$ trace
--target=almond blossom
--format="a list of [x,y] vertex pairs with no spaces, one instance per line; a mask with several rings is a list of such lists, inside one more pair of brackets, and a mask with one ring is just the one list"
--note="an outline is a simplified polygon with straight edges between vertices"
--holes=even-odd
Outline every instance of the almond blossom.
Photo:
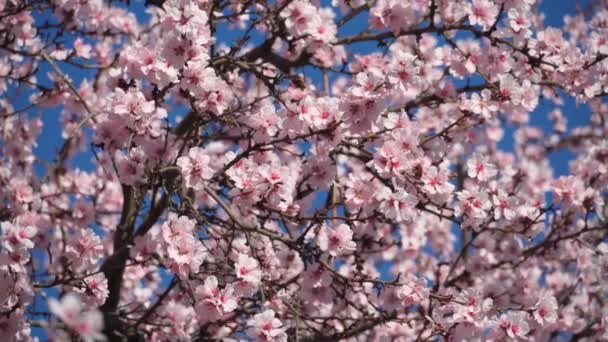
[[353,240],[353,233],[349,226],[345,224],[340,224],[333,227],[323,227],[318,236],[318,243],[321,250],[326,251],[331,255],[335,256],[351,252],[356,249],[356,244]]
[[271,1],[153,0],[136,2],[49,0],[30,2],[0,1],[0,242],[0,341],[68,340],[149,341],[342,341],[479,341],[575,339],[605,341],[608,308],[603,285],[608,279],[608,206],[608,5],[605,0],[588,1],[578,10],[559,1],[517,0],[291,0]]
[[192,147],[188,152],[187,156],[179,157],[176,164],[180,167],[182,173],[185,179],[187,187],[191,187],[197,190],[202,190],[206,181],[211,179],[213,176],[213,170],[210,166],[211,160],[204,150],[198,147]]
[[540,298],[533,315],[535,320],[541,324],[555,323],[558,317],[558,304],[557,299],[553,296],[546,294]]
[[469,19],[472,25],[478,25],[482,26],[485,30],[489,29],[493,24],[496,19],[498,12],[498,7],[493,1],[487,0],[473,0],[470,6],[469,11]]
[[242,293],[245,295],[250,295],[255,292],[262,279],[263,273],[259,266],[259,262],[255,259],[245,254],[241,253],[237,256],[237,260],[234,264],[236,275],[239,280],[237,287],[238,292]]
[[477,179],[482,182],[487,181],[495,176],[498,172],[495,166],[491,163],[489,163],[488,158],[480,155],[473,155],[467,162],[467,170],[469,177]]
[[508,11],[509,23],[510,26],[513,31],[518,33],[523,30],[527,30],[530,25],[529,14],[526,10],[519,9],[515,8],[512,8]]
[[1,225],[3,240],[6,241],[4,245],[8,250],[14,251],[22,248],[27,249],[32,249],[35,245],[32,239],[36,236],[37,230],[34,226],[16,226],[9,222],[2,222]]
[[415,208],[418,201],[417,197],[409,193],[402,189],[398,189],[395,193],[388,190],[383,191],[379,197],[382,199],[380,209],[387,217],[396,221],[396,222],[411,221],[415,218]]
[[196,309],[199,315],[203,320],[212,321],[216,321],[222,318],[227,313],[234,311],[238,307],[237,298],[234,293],[234,289],[230,283],[223,289],[221,291],[218,287],[218,282],[216,276],[210,276],[205,281],[203,285],[197,287],[195,291],[196,296],[199,302],[197,304]]
[[51,312],[58,316],[66,325],[72,329],[85,341],[105,341],[106,337],[101,332],[103,325],[103,315],[97,310],[86,311],[77,295],[71,293],[66,295],[59,301],[51,298],[48,303]]
[[287,336],[282,326],[281,321],[277,318],[275,318],[275,313],[273,310],[269,309],[252,317],[248,322],[249,327],[247,331],[247,334],[256,341],[271,342],[287,341]]
[[527,322],[527,314],[524,312],[510,312],[501,316],[498,323],[501,328],[505,330],[508,336],[513,339],[518,338],[526,338],[526,335],[530,332],[530,328]]

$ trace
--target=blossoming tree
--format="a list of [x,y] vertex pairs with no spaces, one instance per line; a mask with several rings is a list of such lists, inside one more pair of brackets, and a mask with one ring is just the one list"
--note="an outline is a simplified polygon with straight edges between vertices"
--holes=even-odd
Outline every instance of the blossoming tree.
[[[564,28],[545,27],[536,0],[277,0],[151,0],[144,5],[97,0],[0,0],[0,222],[0,340],[25,341],[36,335],[54,340],[165,341],[249,340],[262,341],[357,341],[608,340],[608,211],[605,203],[608,185],[608,1],[597,0],[566,19]],[[47,122],[60,122],[62,143],[47,163],[36,151],[52,127]],[[565,149],[571,158],[567,175],[555,177],[549,156]],[[552,108],[548,130],[529,124],[541,101]],[[584,126],[568,129],[568,119],[582,114],[563,105],[571,100],[592,113]],[[356,47],[363,43],[376,48],[368,54]]]

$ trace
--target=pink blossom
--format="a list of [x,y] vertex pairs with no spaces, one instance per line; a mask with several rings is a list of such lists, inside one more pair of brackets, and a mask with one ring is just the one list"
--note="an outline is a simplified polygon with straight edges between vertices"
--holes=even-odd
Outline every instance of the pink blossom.
[[[351,173],[344,181],[346,203],[351,210],[356,211],[364,207],[364,203],[368,203],[374,192],[374,189],[371,181],[372,177],[362,173],[355,174]],[[365,208],[369,208],[366,205]]]
[[130,149],[128,157],[116,150],[116,165],[120,178],[122,184],[133,185],[136,183],[141,181],[144,175],[146,159],[147,158],[145,152],[140,148]]
[[487,192],[481,189],[472,186],[470,189],[465,189],[458,193],[457,194],[458,201],[455,207],[455,214],[459,216],[465,216],[477,222],[486,219],[488,215],[487,211],[491,209],[492,204],[489,196]]
[[538,48],[542,48],[546,49],[550,52],[555,53],[559,53],[564,46],[565,42],[563,37],[563,33],[560,29],[556,28],[548,28],[544,30],[539,32],[538,33],[538,44],[539,44]]
[[285,24],[288,30],[295,36],[300,36],[308,32],[312,19],[315,18],[315,7],[307,1],[300,0],[296,0],[289,5],[286,10],[282,15],[285,19]]
[[132,89],[126,92],[117,87],[112,105],[113,114],[114,113],[126,118],[127,126],[133,130],[138,134],[144,134],[151,121],[155,119],[154,113],[156,108],[153,101],[148,101],[141,92]]
[[168,262],[170,268],[181,276],[185,277],[191,272],[197,272],[207,255],[206,247],[199,241],[195,235],[195,224],[192,220],[185,216],[181,216],[171,213],[166,222],[164,222],[161,228],[161,234],[164,240],[167,255],[169,259]]
[[382,146],[378,152],[374,161],[374,165],[377,170],[381,172],[382,175],[399,174],[405,167],[406,163],[405,156],[398,147],[391,143],[387,143]]
[[256,140],[262,142],[268,141],[270,138],[275,136],[277,132],[281,127],[281,122],[280,118],[277,114],[275,110],[270,103],[265,102],[259,109],[257,112],[249,116],[248,121],[251,127],[257,130],[256,135]]
[[415,17],[415,11],[409,3],[393,0],[381,0],[371,11],[372,15],[370,19],[373,25],[377,28],[388,27],[396,34],[406,30],[409,25],[411,24]]
[[469,20],[472,25],[478,25],[482,26],[485,30],[489,29],[494,23],[496,19],[498,12],[498,8],[494,1],[488,0],[473,0],[469,8]]
[[210,276],[205,279],[204,284],[196,288],[195,293],[198,300],[196,307],[197,312],[202,319],[206,321],[216,321],[222,318],[227,313],[234,311],[237,307],[237,299],[234,294],[234,290],[231,284],[226,285],[224,289],[219,290],[217,278],[214,276]]
[[87,59],[91,57],[91,52],[92,48],[91,45],[84,43],[81,38],[77,38],[74,43],[74,47],[77,56]]
[[418,198],[402,189],[399,189],[395,192],[386,189],[378,196],[382,201],[380,207],[380,209],[387,218],[397,221],[395,222],[409,221],[413,220],[415,216],[415,209],[418,202]]
[[511,220],[515,218],[517,214],[517,200],[514,196],[510,196],[503,191],[505,190],[499,189],[496,195],[492,195],[492,201],[494,205],[494,218],[498,220],[502,218],[507,220]]
[[476,93],[471,95],[471,97],[466,104],[464,109],[467,109],[476,114],[480,115],[488,120],[492,118],[496,113],[499,109],[495,102],[491,98],[491,94],[489,90],[485,89],[481,92],[481,95]]
[[429,292],[422,280],[410,280],[404,285],[400,287],[397,291],[397,296],[402,302],[404,306],[418,305],[422,303],[427,300],[428,292]]
[[529,19],[530,13],[525,10],[515,8],[511,8],[508,12],[509,22],[510,26],[514,32],[519,32],[523,30],[527,30],[531,24]]
[[558,315],[558,306],[557,299],[553,296],[546,293],[540,297],[533,315],[535,320],[540,324],[544,324],[553,323],[557,321]]
[[496,176],[498,172],[496,167],[494,164],[490,163],[488,158],[484,156],[480,155],[475,155],[467,161],[467,170],[469,177],[478,179],[478,180],[483,182],[487,181]]
[[103,326],[103,317],[100,311],[96,310],[85,311],[79,297],[72,292],[62,297],[61,302],[53,298],[49,299],[48,304],[51,312],[58,316],[68,327],[76,332],[85,342],[94,341],[105,341],[106,337],[101,333]]
[[66,257],[68,257],[75,269],[82,269],[88,267],[97,263],[103,255],[104,252],[101,240],[91,229],[85,227],[81,228],[79,227],[74,233],[67,237],[66,242]]
[[434,166],[431,166],[423,170],[422,180],[425,184],[424,189],[430,194],[448,194],[452,193],[454,189],[454,185],[449,182],[447,174],[444,170],[441,170]]
[[353,233],[349,226],[345,224],[340,224],[333,227],[322,227],[317,237],[319,246],[321,250],[329,252],[330,255],[337,256],[349,253],[356,249],[356,244],[353,240]]
[[245,254],[241,253],[237,256],[237,260],[234,265],[236,273],[237,278],[241,280],[247,288],[248,287],[257,288],[262,280],[263,273],[259,266],[259,262],[255,259]]
[[82,293],[81,297],[83,297],[85,302],[93,306],[100,306],[104,304],[109,295],[108,282],[106,278],[103,273],[98,273],[83,279],[83,288],[76,287],[74,291]]
[[555,202],[562,202],[566,207],[575,206],[581,206],[585,198],[585,190],[584,185],[581,179],[574,176],[563,176],[556,179],[553,183],[553,190],[556,197]]
[[490,298],[486,298],[480,293],[478,289],[466,289],[457,295],[458,305],[456,308],[455,319],[461,322],[471,323],[475,326],[479,326],[483,323],[483,319],[488,315],[494,304],[493,300]]
[[37,233],[37,229],[32,226],[22,226],[14,225],[6,221],[1,223],[2,237],[5,242],[4,247],[11,251],[16,251],[20,249],[30,249],[34,248],[34,242],[33,240]]
[[188,152],[188,156],[183,156],[177,159],[177,164],[181,170],[187,187],[197,190],[202,190],[206,181],[210,180],[214,175],[214,171],[210,166],[211,162],[210,158],[201,147],[192,147]]
[[275,312],[271,308],[261,313],[254,315],[248,322],[249,329],[248,327],[247,333],[249,336],[257,341],[266,342],[276,342],[287,341],[287,336],[281,322],[278,318],[275,318]]
[[511,312],[501,315],[498,323],[501,328],[505,330],[508,336],[513,339],[518,338],[525,338],[528,333],[529,333],[530,329],[528,322],[528,317],[527,313],[523,312],[515,312],[511,311]]

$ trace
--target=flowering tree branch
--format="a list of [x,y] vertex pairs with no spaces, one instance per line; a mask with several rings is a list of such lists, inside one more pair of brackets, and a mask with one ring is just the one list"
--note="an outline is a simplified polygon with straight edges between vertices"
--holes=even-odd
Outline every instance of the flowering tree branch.
[[[136,3],[7,0],[0,4],[0,216],[1,338],[8,341],[30,340],[42,330],[52,340],[193,341],[247,339],[262,341],[402,340],[406,341],[465,340],[602,340],[607,338],[605,282],[608,276],[607,162],[608,2],[592,0],[589,9],[566,17],[564,28],[546,27],[535,0],[335,0],[331,6],[308,0],[187,1],[147,0],[145,15]],[[45,155],[48,137],[62,136],[53,156]],[[557,152],[569,154],[568,170],[554,163]],[[547,124],[536,125],[545,114]]]

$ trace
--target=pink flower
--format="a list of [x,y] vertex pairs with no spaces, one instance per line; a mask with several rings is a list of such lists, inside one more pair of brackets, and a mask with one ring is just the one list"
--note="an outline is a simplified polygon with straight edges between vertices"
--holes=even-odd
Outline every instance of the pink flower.
[[302,0],[295,0],[280,14],[285,20],[285,26],[293,36],[297,37],[307,33],[311,25],[312,19],[314,19],[316,15],[316,9],[310,2]]
[[184,178],[186,187],[192,188],[196,190],[202,190],[206,181],[211,180],[214,174],[214,170],[210,166],[211,162],[210,158],[201,147],[193,147],[189,149],[188,156],[183,156],[177,159],[177,164],[181,170]]
[[37,229],[32,226],[22,226],[14,225],[9,222],[5,221],[5,222],[0,223],[1,227],[3,240],[5,241],[4,247],[13,252],[22,249],[30,249],[34,248],[34,244],[33,239],[37,233]]
[[497,97],[503,102],[508,102],[514,105],[519,105],[521,100],[522,94],[522,87],[516,79],[510,74],[501,74],[499,77],[499,91]]
[[399,189],[395,192],[390,191],[387,187],[379,196],[382,201],[379,208],[384,215],[388,218],[397,221],[395,222],[411,221],[416,215],[416,206],[419,202],[417,197],[407,192],[403,189]]
[[317,237],[319,246],[322,251],[328,251],[330,255],[337,256],[351,252],[356,249],[356,243],[352,241],[353,233],[349,226],[345,224],[340,224],[334,227],[323,227],[321,228]]
[[528,314],[524,312],[517,312],[511,311],[506,314],[504,314],[500,317],[498,322],[500,327],[505,330],[508,336],[513,339],[518,338],[525,338],[530,330],[528,322]]
[[472,112],[476,114],[480,115],[487,120],[490,120],[495,115],[499,108],[497,104],[491,99],[491,93],[488,89],[484,89],[481,93],[481,96],[477,93],[472,94],[470,99],[466,103],[465,107]]
[[76,287],[76,291],[83,294],[88,296],[85,298],[85,302],[90,303],[91,306],[99,306],[103,305],[108,297],[109,293],[108,286],[108,282],[106,278],[103,273],[99,273],[86,277],[83,281],[83,287]]
[[141,147],[131,148],[128,156],[124,156],[122,152],[116,150],[116,167],[122,184],[133,185],[141,181],[144,175],[146,160],[146,155],[144,151]]
[[195,235],[195,222],[186,216],[178,216],[174,213],[170,213],[167,221],[161,226],[161,234],[165,243],[169,266],[176,273],[183,277],[187,276],[191,272],[197,272],[207,255],[206,248],[202,243]]
[[26,179],[22,178],[15,177],[9,186],[13,190],[13,194],[16,201],[21,204],[24,204],[33,202],[35,198],[35,194],[32,188],[28,183]]
[[77,56],[86,59],[91,58],[91,52],[92,48],[91,45],[84,43],[81,38],[77,38],[74,42],[74,48]]
[[74,269],[81,269],[96,264],[103,255],[104,249],[100,238],[91,229],[83,228],[74,230],[76,231],[67,238],[66,255],[70,260]]
[[247,121],[250,126],[256,130],[255,137],[256,141],[261,142],[266,142],[270,140],[270,138],[274,137],[281,127],[281,119],[272,105],[268,102],[264,102],[262,106],[248,116]]
[[391,142],[384,144],[379,150],[376,154],[373,162],[375,167],[381,174],[388,176],[392,174],[399,174],[405,168],[406,162],[405,153],[403,144],[400,146]]
[[101,332],[103,328],[103,316],[100,311],[95,309],[88,311],[83,307],[79,297],[72,292],[62,297],[61,302],[53,298],[49,299],[48,304],[51,312],[58,316],[67,326],[81,336],[85,342],[100,341],[106,341],[105,337]]
[[129,136],[129,131],[126,124],[120,115],[110,114],[107,119],[97,124],[93,141],[96,144],[105,145],[106,148],[116,149],[121,147],[127,140]]
[[378,92],[382,87],[385,81],[385,76],[381,70],[376,68],[372,68],[363,72],[357,73],[354,77],[353,83],[352,94],[357,97],[364,98],[373,98],[378,96]]
[[431,194],[448,194],[452,193],[454,189],[454,185],[449,182],[447,172],[441,170],[434,166],[430,166],[430,167],[423,169],[423,174],[421,179],[424,183],[424,190]]
[[154,119],[155,105],[153,101],[148,101],[142,93],[133,88],[126,92],[119,88],[115,89],[115,95],[112,104],[113,113],[120,115],[126,118],[127,126],[133,130],[138,134],[144,134],[153,119]]
[[470,6],[468,11],[469,15],[469,20],[472,25],[478,25],[482,26],[484,30],[489,29],[494,23],[498,14],[498,8],[494,1],[486,0],[473,0]]
[[74,205],[74,210],[73,208],[72,216],[77,225],[84,227],[88,226],[90,224],[94,221],[95,217],[95,209],[94,204],[88,201],[83,198],[79,198]]
[[180,216],[175,213],[171,212],[168,215],[167,220],[163,225],[162,231],[162,235],[165,241],[170,241],[177,236],[184,235],[189,235],[193,233],[196,227],[196,223],[191,219],[187,216],[182,215]]
[[322,267],[321,268],[321,264],[315,264],[310,266],[308,270],[302,274],[306,275],[302,277],[302,287],[328,287],[332,282],[332,278],[331,274]]
[[561,176],[552,183],[553,191],[555,195],[555,202],[561,203],[566,207],[577,206],[581,206],[585,198],[585,189],[583,181],[579,177],[573,176]]
[[326,44],[332,42],[335,38],[337,32],[337,28],[334,21],[334,13],[332,9],[328,8],[320,8],[317,12],[312,19],[308,30],[311,35],[312,39],[317,43],[322,43]]
[[402,31],[406,30],[413,22],[415,18],[415,11],[413,7],[410,3],[397,0],[380,0],[377,4],[370,12],[370,20],[372,25],[377,28],[381,28],[386,27],[390,28],[393,33],[398,34]]
[[483,182],[487,181],[496,176],[498,172],[496,166],[490,162],[488,157],[476,154],[470,158],[467,162],[467,166],[468,172],[469,177],[478,179],[479,181]]
[[336,98],[326,97],[318,99],[317,110],[313,112],[312,119],[312,124],[316,127],[320,129],[326,128],[330,124],[338,122],[341,118],[343,114],[339,108],[339,102]]
[[485,298],[478,289],[465,289],[455,297],[459,302],[454,316],[456,321],[471,323],[477,326],[481,325],[485,317],[492,308],[493,304],[493,300],[490,298]]
[[401,285],[397,291],[397,296],[405,307],[421,304],[428,298],[429,290],[425,285],[423,280],[415,279],[411,279],[402,286]]
[[407,159],[412,159],[413,155],[420,154],[420,149],[418,148],[419,142],[419,133],[416,129],[414,125],[413,125],[398,129],[392,132],[391,137],[395,140],[391,141],[385,142],[385,145],[391,146],[397,150],[399,154],[403,156],[407,156],[409,158],[402,158],[401,163],[407,162]]
[[519,32],[523,30],[527,30],[531,24],[530,19],[531,13],[525,10],[517,8],[511,8],[508,12],[509,24],[511,28],[514,32]]
[[164,323],[171,327],[165,340],[178,341],[182,341],[191,340],[194,332],[198,324],[194,308],[190,305],[186,306],[185,304],[172,299],[159,310],[159,315],[164,318]]
[[372,198],[374,193],[374,189],[372,181],[373,176],[362,172],[350,173],[347,178],[343,178],[341,182],[344,182],[344,194],[346,203],[349,209],[353,211],[357,211],[363,208],[370,209],[369,206],[365,206]]
[[400,91],[405,92],[409,91],[412,87],[416,86],[419,81],[419,75],[420,71],[419,62],[416,56],[408,52],[399,51],[394,52],[393,62],[388,77],[389,82],[395,86]]
[[488,215],[488,211],[492,208],[492,203],[487,192],[474,186],[469,187],[457,193],[457,198],[458,200],[455,205],[455,216],[465,216],[469,219],[471,219],[471,223],[483,221]]
[[237,259],[236,263],[234,265],[236,272],[237,277],[242,281],[251,286],[257,288],[261,281],[263,275],[257,260],[243,253],[239,253]]
[[194,95],[202,95],[205,90],[205,86],[209,80],[210,77],[215,77],[215,74],[211,68],[206,68],[206,64],[200,61],[189,61],[183,71],[180,85],[184,89],[190,90]]
[[535,304],[535,309],[533,314],[534,318],[539,324],[544,325],[550,323],[556,323],[558,316],[558,304],[557,300],[555,296],[544,293],[540,298],[536,305]]
[[503,218],[506,220],[510,220],[514,219],[517,215],[517,199],[513,196],[509,196],[503,189],[499,189],[495,195],[492,195],[492,201],[494,205],[494,218],[497,220]]
[[560,29],[551,27],[537,33],[538,43],[537,48],[546,50],[550,53],[559,53],[563,48],[565,44],[565,41],[563,37],[563,33]]
[[256,341],[265,342],[280,342],[287,341],[287,336],[280,320],[275,317],[275,311],[269,309],[252,317],[247,323],[249,327],[247,331],[247,334]]
[[202,320],[214,322],[220,319],[227,313],[234,311],[237,307],[237,298],[234,293],[234,287],[229,283],[225,288],[220,290],[218,286],[218,282],[216,276],[210,276],[205,279],[204,285],[196,287],[195,294],[198,301],[196,305],[197,312]]

